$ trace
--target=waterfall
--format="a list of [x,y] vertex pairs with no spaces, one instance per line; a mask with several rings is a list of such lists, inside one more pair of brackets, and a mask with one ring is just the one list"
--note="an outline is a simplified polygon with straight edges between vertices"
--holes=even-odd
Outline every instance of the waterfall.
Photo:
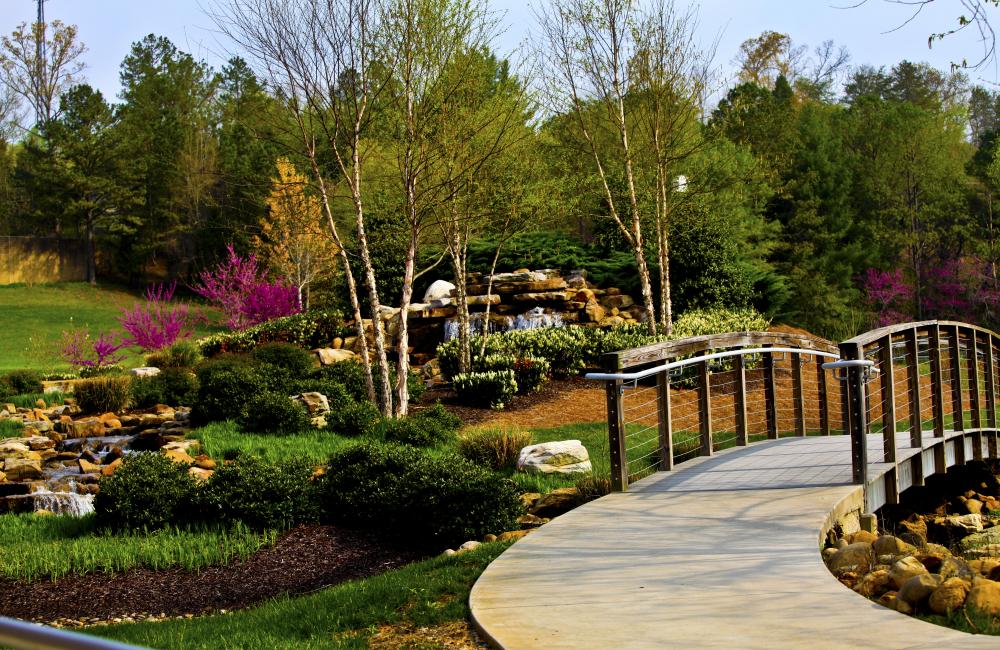
[[[515,320],[509,316],[500,316],[491,314],[488,331],[492,333],[507,331],[514,328],[514,324]],[[457,319],[452,318],[444,321],[444,333],[443,340],[447,341],[458,337],[459,333],[459,323]],[[470,330],[472,335],[478,335],[483,333],[483,325],[485,318],[485,313],[475,313],[469,315],[470,321]]]
[[77,517],[83,516],[94,512],[94,495],[89,494],[83,495],[73,492],[54,492],[45,488],[43,488],[29,495],[33,500],[35,511],[45,510],[57,515],[65,515]]
[[526,330],[550,327],[562,327],[564,323],[562,315],[557,313],[547,315],[541,307],[536,307],[516,317],[514,321],[513,326],[509,329],[518,330]]

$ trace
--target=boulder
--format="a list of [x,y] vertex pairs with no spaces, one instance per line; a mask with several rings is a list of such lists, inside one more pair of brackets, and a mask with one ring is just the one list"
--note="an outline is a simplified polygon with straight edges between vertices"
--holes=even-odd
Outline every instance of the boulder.
[[565,513],[582,504],[585,500],[577,488],[557,488],[539,498],[531,507],[529,514],[542,518],[551,518]]
[[896,556],[907,554],[915,550],[913,546],[894,536],[890,535],[883,535],[873,542],[873,550],[877,556],[887,555]]
[[199,447],[199,441],[191,439],[193,440],[184,440],[169,442],[165,444],[162,448],[165,451],[178,451],[188,453]]
[[22,438],[21,441],[28,445],[29,449],[33,451],[41,451],[53,449],[55,445],[55,441],[45,436],[29,436],[31,437]]
[[848,541],[851,543],[864,542],[872,545],[878,538],[877,534],[864,530],[860,530],[848,536]]
[[212,459],[208,456],[204,454],[201,454],[194,458],[194,466],[202,469],[209,470],[214,470],[217,465],[216,461]]
[[968,513],[973,514],[981,514],[984,506],[983,502],[977,499],[973,498],[965,499],[964,505]]
[[481,546],[481,542],[472,540],[464,543],[459,547],[458,552],[464,552],[474,550]]
[[8,439],[0,442],[0,460],[13,459],[31,459],[40,460],[40,455],[36,452],[31,450],[29,444],[25,441],[28,439]]
[[41,459],[19,458],[8,458],[4,460],[3,470],[8,481],[19,481],[40,479],[42,475]]
[[191,465],[195,464],[195,459],[185,452],[174,449],[168,449],[165,447],[160,451],[174,463],[179,463]]
[[188,474],[193,477],[196,481],[201,482],[207,481],[214,474],[214,470],[209,470],[193,466],[188,469]]
[[949,533],[959,535],[980,532],[984,529],[981,514],[967,514],[965,515],[954,515],[939,517],[935,517],[932,521],[933,524],[944,529]]
[[854,591],[866,597],[877,597],[893,588],[893,584],[888,571],[883,569],[872,572],[864,576],[860,582],[855,586]]
[[965,605],[969,609],[992,616],[1000,615],[1000,582],[996,582],[984,579],[976,580],[976,582],[968,593]]
[[109,464],[103,465],[100,469],[102,475],[106,477],[108,476],[112,476],[122,463],[122,458],[117,458]]
[[64,432],[69,438],[101,437],[105,434],[105,425],[99,418],[86,418],[79,420],[73,421],[65,425]]
[[831,557],[828,565],[831,572],[840,577],[841,573],[851,572],[863,575],[870,571],[874,561],[874,557],[871,544],[864,542],[858,542],[847,545]]
[[152,377],[157,375],[161,372],[160,368],[154,367],[139,367],[131,369],[130,371],[133,376],[141,378],[145,378]]
[[922,574],[911,577],[900,587],[897,598],[905,602],[915,608],[923,604],[930,596],[943,582],[941,576],[934,574]]
[[321,348],[313,351],[317,354],[321,365],[332,365],[341,362],[355,359],[357,355],[350,350],[345,349]]
[[893,564],[889,571],[889,578],[898,590],[908,580],[914,576],[928,573],[927,568],[916,558],[911,556],[903,558]]
[[1000,544],[1000,526],[996,526],[967,536],[960,541],[960,545],[963,551],[970,554],[978,554],[977,551],[981,551],[992,545]]
[[508,531],[501,534],[497,537],[497,541],[503,542],[506,541],[517,540],[522,538],[531,532],[531,530],[518,530],[516,531]]
[[947,615],[961,608],[964,604],[969,591],[969,585],[963,580],[957,577],[953,577],[945,580],[931,595],[928,602],[929,607],[934,613],[942,615]]
[[324,415],[330,413],[331,411],[327,397],[321,393],[317,392],[307,392],[291,397],[293,401],[303,404],[311,415],[316,416]]
[[81,473],[86,474],[91,474],[102,473],[102,466],[94,463],[83,458],[77,460]]
[[592,472],[592,468],[588,452],[579,440],[565,440],[538,444],[525,447],[520,451],[517,463],[517,469],[528,473],[543,474],[588,474]]
[[443,280],[435,280],[428,288],[425,292],[422,302],[427,303],[432,301],[451,297],[451,292],[457,288],[453,283]]

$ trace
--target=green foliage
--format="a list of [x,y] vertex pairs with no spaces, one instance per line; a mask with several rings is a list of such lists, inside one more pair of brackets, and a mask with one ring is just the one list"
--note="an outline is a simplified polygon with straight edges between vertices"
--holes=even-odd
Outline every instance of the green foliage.
[[201,364],[197,372],[199,385],[191,416],[196,423],[202,424],[213,421],[244,418],[247,414],[248,399],[252,396],[272,391],[283,382],[265,369],[248,364],[244,359],[230,358],[218,362]]
[[550,364],[544,357],[522,356],[510,354],[489,354],[482,357],[476,357],[473,364],[473,371],[480,372],[510,370],[514,372],[518,394],[525,394],[538,391],[543,383],[547,380],[550,372]]
[[287,370],[292,377],[305,377],[312,371],[315,365],[313,355],[307,351],[293,344],[277,342],[273,342],[261,345],[253,350],[251,354],[252,358],[261,363],[269,364]]
[[186,367],[166,367],[157,375],[150,377],[141,377],[133,379],[131,387],[132,397],[132,405],[139,408],[148,408],[160,403],[174,406],[191,404],[196,397],[199,384],[196,375]]
[[521,449],[532,444],[532,432],[515,427],[497,426],[490,426],[471,430],[462,434],[459,439],[459,453],[468,460],[494,470],[511,470],[515,467]]
[[460,400],[464,403],[480,406],[487,406],[493,409],[502,409],[514,396],[517,392],[518,388],[513,370],[460,373],[452,377],[453,387]]
[[15,370],[0,377],[0,396],[17,395],[31,393],[38,393],[42,392],[42,373],[34,370]]
[[677,339],[718,333],[753,331],[766,331],[770,324],[769,320],[759,313],[752,309],[735,309],[716,308],[704,310],[692,310],[684,313],[674,324],[671,339]]
[[243,429],[250,432],[265,433],[286,434],[306,430],[311,426],[309,414],[306,408],[301,404],[292,400],[285,394],[273,392],[264,392],[255,394],[249,398],[245,411],[236,419]]
[[452,454],[432,455],[412,447],[366,442],[345,449],[333,455],[320,489],[327,514],[335,521],[381,530],[417,546],[436,548],[509,530],[522,510],[517,489],[511,481]]
[[97,377],[122,375],[125,374],[125,368],[119,364],[110,364],[99,366],[86,366],[79,369],[79,376],[84,379]]
[[241,455],[234,462],[221,465],[207,482],[199,490],[198,498],[202,516],[211,522],[240,523],[253,530],[285,529],[297,524],[316,522],[318,515],[318,505],[311,476],[314,470],[311,464],[301,459],[270,464],[253,455]]
[[205,356],[214,356],[223,352],[238,353],[250,352],[260,345],[271,342],[287,343],[310,349],[329,346],[336,337],[353,334],[351,330],[345,329],[342,314],[335,310],[312,310],[307,312],[279,318],[236,332],[222,332],[199,339],[197,342]]
[[355,401],[342,384],[336,381],[320,379],[304,379],[295,383],[293,393],[298,394],[309,392],[317,392],[326,396],[332,413],[338,411],[354,403]]
[[374,404],[366,400],[362,400],[350,404],[326,416],[329,430],[340,435],[351,437],[368,436],[373,434],[382,420],[381,412]]
[[[331,380],[341,383],[348,391],[354,399],[359,401],[368,399],[363,365],[355,360],[347,360],[318,368],[314,370],[312,376],[316,378]],[[407,385],[411,400],[416,402],[427,389],[418,371],[410,370]],[[395,386],[397,379],[395,367],[390,364],[390,385]],[[377,387],[379,380],[379,373],[377,367],[373,365],[373,376]]]
[[163,349],[147,354],[145,360],[147,365],[163,369],[170,368],[194,368],[203,358],[198,344],[190,340],[180,340]]
[[175,463],[162,454],[143,452],[126,456],[116,472],[110,477],[102,479],[99,492],[94,503],[98,523],[101,527],[119,530],[153,530],[190,521],[195,517],[196,485],[194,480],[188,473],[186,465]]
[[129,406],[131,399],[131,390],[132,378],[127,375],[113,375],[111,376],[100,376],[77,381],[74,385],[74,393],[79,407],[86,413],[120,412]]
[[419,447],[429,447],[441,444],[450,440],[461,425],[461,419],[447,411],[443,406],[437,404],[432,407],[416,414],[399,418],[384,419],[375,427],[375,435],[387,441]]

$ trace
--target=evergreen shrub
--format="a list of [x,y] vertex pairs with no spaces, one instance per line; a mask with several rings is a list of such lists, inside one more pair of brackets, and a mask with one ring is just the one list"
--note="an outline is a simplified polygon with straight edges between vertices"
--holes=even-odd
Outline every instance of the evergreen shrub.
[[245,432],[262,433],[289,434],[307,430],[311,427],[310,417],[306,407],[282,393],[266,391],[252,395],[249,399],[245,409],[237,419],[238,424]]
[[259,530],[270,529],[285,529],[298,524],[316,522],[319,514],[314,483],[311,479],[313,468],[302,459],[270,464],[253,455],[242,455],[233,462],[221,465],[199,490],[200,514],[209,522],[242,523],[248,527]]
[[455,391],[463,403],[479,406],[487,406],[494,409],[502,409],[513,397],[517,393],[518,387],[513,370],[462,373],[454,376],[452,380]]
[[111,477],[102,479],[99,492],[94,501],[97,521],[101,527],[119,530],[153,530],[192,521],[195,516],[196,482],[188,473],[188,465],[175,463],[165,456],[158,453],[143,452],[125,456],[122,463]]

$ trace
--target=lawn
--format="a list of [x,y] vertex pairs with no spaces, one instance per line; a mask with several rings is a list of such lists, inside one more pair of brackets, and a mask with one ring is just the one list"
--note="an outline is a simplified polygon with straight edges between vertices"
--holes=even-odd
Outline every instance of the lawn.
[[[87,327],[93,335],[109,331],[121,331],[117,319],[121,310],[143,300],[139,293],[112,286],[91,286],[85,283],[58,283],[42,285],[0,285],[0,349],[0,373],[23,368],[31,368],[46,372],[66,371],[69,367],[59,358],[59,345],[63,332]],[[125,363],[130,367],[142,364],[142,356],[132,347]],[[195,335],[199,336],[212,332],[215,328],[200,326]]]

